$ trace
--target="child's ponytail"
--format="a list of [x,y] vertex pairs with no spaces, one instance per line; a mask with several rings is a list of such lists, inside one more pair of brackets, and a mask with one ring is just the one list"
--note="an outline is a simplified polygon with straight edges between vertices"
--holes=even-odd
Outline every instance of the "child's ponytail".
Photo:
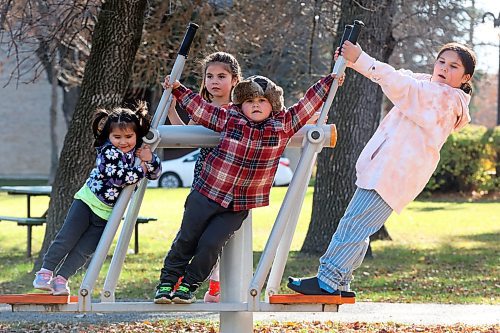
[[138,121],[137,125],[137,136],[138,146],[143,143],[142,142],[142,137],[144,137],[148,132],[150,128],[150,124],[151,118],[149,114],[148,113],[147,103],[143,101],[139,101],[136,108],[134,112],[136,116]]
[[460,89],[464,91],[466,93],[470,95],[472,95],[472,84],[471,86],[470,82],[466,82],[461,84]]
[[107,135],[103,135],[103,131],[106,123],[109,117],[109,114],[107,110],[103,109],[97,109],[94,115],[92,123],[92,130],[94,137],[94,141],[93,145],[94,147],[98,147],[103,145],[107,139]]

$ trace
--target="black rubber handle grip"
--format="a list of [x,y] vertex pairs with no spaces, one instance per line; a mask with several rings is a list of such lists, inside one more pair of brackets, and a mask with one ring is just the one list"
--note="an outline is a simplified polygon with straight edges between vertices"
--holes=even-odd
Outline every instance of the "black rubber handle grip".
[[365,26],[363,22],[358,20],[355,20],[350,34],[348,40],[354,44],[358,43],[357,42],[357,40],[361,31],[361,28]]
[[339,43],[339,48],[341,49],[343,44],[349,37],[351,33],[353,26],[351,25],[346,25],[344,30],[340,44]]
[[189,24],[183,40],[180,48],[178,54],[187,57],[190,48],[196,32],[199,27],[197,24],[191,22]]

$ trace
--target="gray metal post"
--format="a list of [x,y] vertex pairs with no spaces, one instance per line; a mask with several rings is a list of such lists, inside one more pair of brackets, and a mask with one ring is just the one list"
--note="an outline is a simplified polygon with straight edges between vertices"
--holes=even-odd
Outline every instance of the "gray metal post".
[[283,218],[287,221],[287,225],[278,246],[277,252],[267,281],[265,296],[267,302],[270,296],[278,293],[281,281],[286,264],[291,245],[298,221],[304,199],[312,173],[312,170],[316,160],[317,155],[316,153],[308,165],[308,168],[305,172],[305,176],[298,179],[301,180],[297,183],[298,191],[294,209],[288,212],[287,216]]
[[133,191],[134,186],[128,186],[123,190],[118,199],[109,218],[98,245],[87,270],[79,290],[78,305],[78,310],[84,312],[91,311],[92,307],[91,300],[93,290],[98,276],[106,257],[119,225]]
[[[221,287],[221,302],[238,303],[247,303],[248,294],[247,289],[251,280],[253,268],[252,227],[252,219],[250,211],[242,226],[224,247],[221,259],[221,269],[220,273]],[[253,333],[253,313],[248,311],[242,312],[238,311],[232,312],[220,312],[220,333]]]
[[133,196],[128,208],[124,223],[123,223],[121,232],[110,264],[101,295],[101,302],[115,302],[115,292],[119,276],[121,272],[133,231],[137,220],[138,214],[144,195],[147,185],[147,181],[142,179],[139,185]]
[[301,182],[301,178],[307,176],[309,165],[301,161],[310,161],[314,159],[317,153],[311,145],[307,141],[304,150],[289,187],[265,247],[260,259],[252,280],[249,291],[251,296],[255,297],[259,297],[263,285],[271,267],[273,261],[276,255],[279,243],[287,225],[289,212],[294,211],[297,201],[303,193],[303,188],[300,188]]

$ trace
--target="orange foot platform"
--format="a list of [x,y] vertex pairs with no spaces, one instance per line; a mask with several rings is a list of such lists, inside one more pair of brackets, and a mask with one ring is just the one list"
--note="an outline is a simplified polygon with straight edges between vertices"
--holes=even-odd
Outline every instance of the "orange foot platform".
[[314,295],[305,295],[296,293],[298,294],[279,294],[268,297],[271,304],[339,304],[355,304],[355,297],[342,297],[339,295],[332,296]]
[[50,294],[34,293],[27,294],[20,294],[0,295],[0,303],[9,304],[66,304],[71,303],[78,302],[78,296],[55,296]]

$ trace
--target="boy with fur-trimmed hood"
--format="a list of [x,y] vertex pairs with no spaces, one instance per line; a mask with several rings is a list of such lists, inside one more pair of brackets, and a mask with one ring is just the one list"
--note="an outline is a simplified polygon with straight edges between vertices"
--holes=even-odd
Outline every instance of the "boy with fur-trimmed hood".
[[[216,107],[204,101],[202,97],[183,86],[177,81],[170,86],[168,76],[163,84],[166,89],[172,87],[173,95],[195,122],[221,134],[220,142],[207,157],[200,174],[193,185],[193,190],[186,199],[185,210],[181,227],[165,259],[155,297],[155,303],[190,303],[195,300],[194,292],[209,275],[223,246],[240,226],[251,208],[269,205],[269,195],[280,158],[289,140],[321,107],[326,98],[335,76],[331,73],[308,89],[304,97],[287,110],[284,106],[283,90],[268,78],[261,76],[252,76],[238,83],[232,92],[232,103],[226,108]],[[180,276],[184,276],[183,281],[177,290],[173,289]]]

